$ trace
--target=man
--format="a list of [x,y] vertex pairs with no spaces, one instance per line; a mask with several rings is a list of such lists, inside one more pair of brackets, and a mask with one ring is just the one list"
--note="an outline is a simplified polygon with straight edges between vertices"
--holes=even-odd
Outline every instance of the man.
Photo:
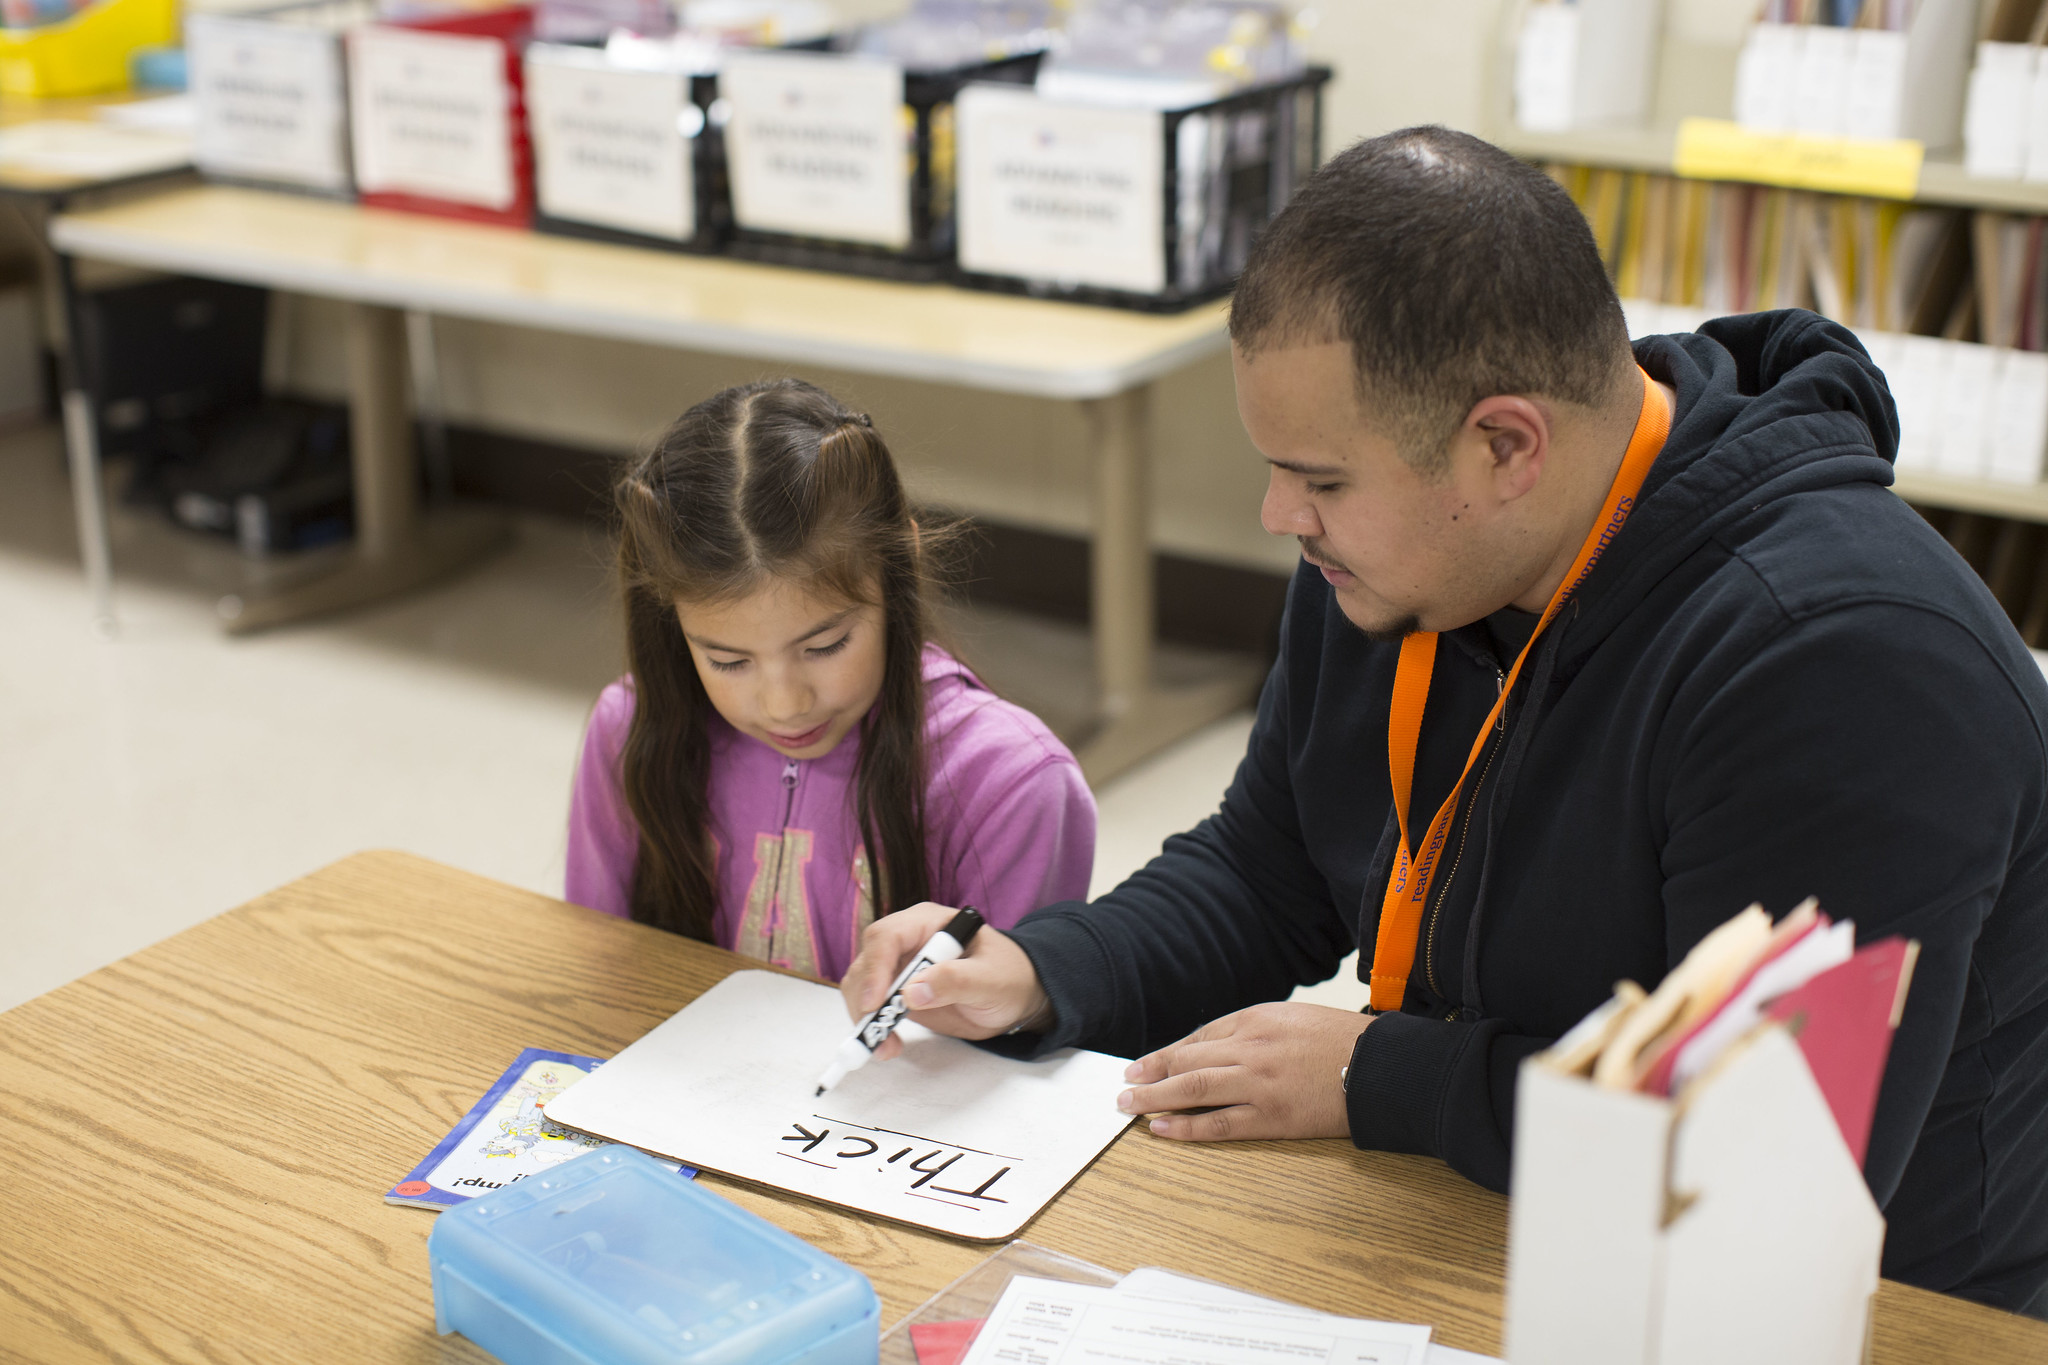
[[[1428,127],[1356,144],[1317,173],[1261,239],[1239,285],[1230,323],[1241,417],[1272,470],[1263,523],[1303,545],[1280,645],[1246,755],[1218,813],[1101,901],[1047,907],[910,985],[912,1016],[940,1031],[1034,1050],[1081,1044],[1137,1058],[1123,1105],[1169,1139],[1348,1135],[1359,1147],[1437,1155],[1482,1185],[1506,1188],[1517,1069],[1629,978],[1651,987],[1708,931],[1754,900],[1780,915],[1810,894],[1869,938],[1910,934],[1923,948],[1879,1103],[1865,1174],[1889,1221],[1885,1273],[2008,1308],[2044,1308],[2048,1247],[2048,685],[1994,599],[1930,527],[1888,491],[1897,420],[1881,376],[1848,332],[1803,311],[1730,318],[1633,347],[1584,219],[1551,181],[1480,140]],[[845,981],[850,1005],[862,1009],[949,910],[917,906],[876,923]],[[1357,946],[1371,967],[1376,1014],[1278,1002]]]

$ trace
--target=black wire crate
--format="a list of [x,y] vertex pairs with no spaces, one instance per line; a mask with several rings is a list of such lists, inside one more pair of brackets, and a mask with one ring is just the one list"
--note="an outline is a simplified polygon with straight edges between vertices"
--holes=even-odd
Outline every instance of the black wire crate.
[[1320,162],[1322,90],[1333,74],[1327,67],[1310,67],[1293,77],[1247,88],[1200,104],[1164,110],[1041,99],[1029,91],[972,89],[959,99],[960,232],[955,281],[972,288],[1156,312],[1175,312],[1229,294],[1255,238]]
[[[728,61],[722,74],[719,118],[729,165],[733,228],[729,254],[752,261],[912,281],[942,281],[952,272],[956,240],[954,99],[973,81],[1029,87],[1043,54],[1028,52],[941,71],[906,71],[881,61],[840,54],[749,53]],[[900,99],[892,92],[900,74]]]

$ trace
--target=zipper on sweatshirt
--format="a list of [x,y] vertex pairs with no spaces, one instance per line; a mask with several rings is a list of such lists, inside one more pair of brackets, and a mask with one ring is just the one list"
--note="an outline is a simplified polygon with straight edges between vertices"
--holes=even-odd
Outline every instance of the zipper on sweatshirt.
[[774,888],[778,926],[780,916],[787,911],[780,903],[782,882],[781,875],[784,861],[787,855],[788,831],[800,776],[801,765],[799,760],[786,759],[779,781],[783,789],[782,813],[777,828],[775,868],[770,886]]
[[[1502,705],[1495,727],[1495,735],[1489,746],[1485,762],[1477,779],[1465,797],[1457,851],[1434,900],[1424,931],[1424,959],[1425,977],[1430,988],[1440,1000],[1445,998],[1435,969],[1435,940],[1443,909],[1462,862],[1462,856],[1469,841],[1470,825],[1480,792],[1501,749],[1507,721],[1507,708]],[[1496,667],[1497,697],[1504,692],[1505,673]],[[1451,1017],[1455,1019],[1457,1011],[1453,1010]]]
[[784,792],[784,800],[780,828],[786,829],[793,814],[793,808],[801,767],[799,760],[789,759],[785,763],[780,779]]

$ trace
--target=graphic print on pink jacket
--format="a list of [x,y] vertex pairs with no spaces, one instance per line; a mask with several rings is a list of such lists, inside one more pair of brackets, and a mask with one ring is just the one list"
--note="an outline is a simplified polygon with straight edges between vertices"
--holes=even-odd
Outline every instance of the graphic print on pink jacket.
[[[933,897],[944,904],[978,906],[988,923],[1003,930],[1040,905],[1086,897],[1094,853],[1097,809],[1074,757],[1035,715],[994,695],[969,669],[934,644],[924,647],[928,781],[926,819]],[[859,730],[821,758],[792,761],[713,715],[709,789],[720,899],[712,926],[717,944],[754,958],[837,982],[856,953],[861,932],[874,917],[867,857],[853,812]],[[607,686],[593,709],[571,797],[565,898],[615,916],[628,917],[639,833],[618,781],[618,763],[635,704],[630,676]]]

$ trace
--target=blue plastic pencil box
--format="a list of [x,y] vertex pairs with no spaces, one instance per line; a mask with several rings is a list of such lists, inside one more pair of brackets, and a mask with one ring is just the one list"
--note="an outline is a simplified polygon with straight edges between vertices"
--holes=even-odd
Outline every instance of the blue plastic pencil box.
[[460,1333],[512,1365],[876,1365],[880,1304],[865,1275],[627,1147],[601,1148],[439,1214],[428,1243],[438,1331]]

